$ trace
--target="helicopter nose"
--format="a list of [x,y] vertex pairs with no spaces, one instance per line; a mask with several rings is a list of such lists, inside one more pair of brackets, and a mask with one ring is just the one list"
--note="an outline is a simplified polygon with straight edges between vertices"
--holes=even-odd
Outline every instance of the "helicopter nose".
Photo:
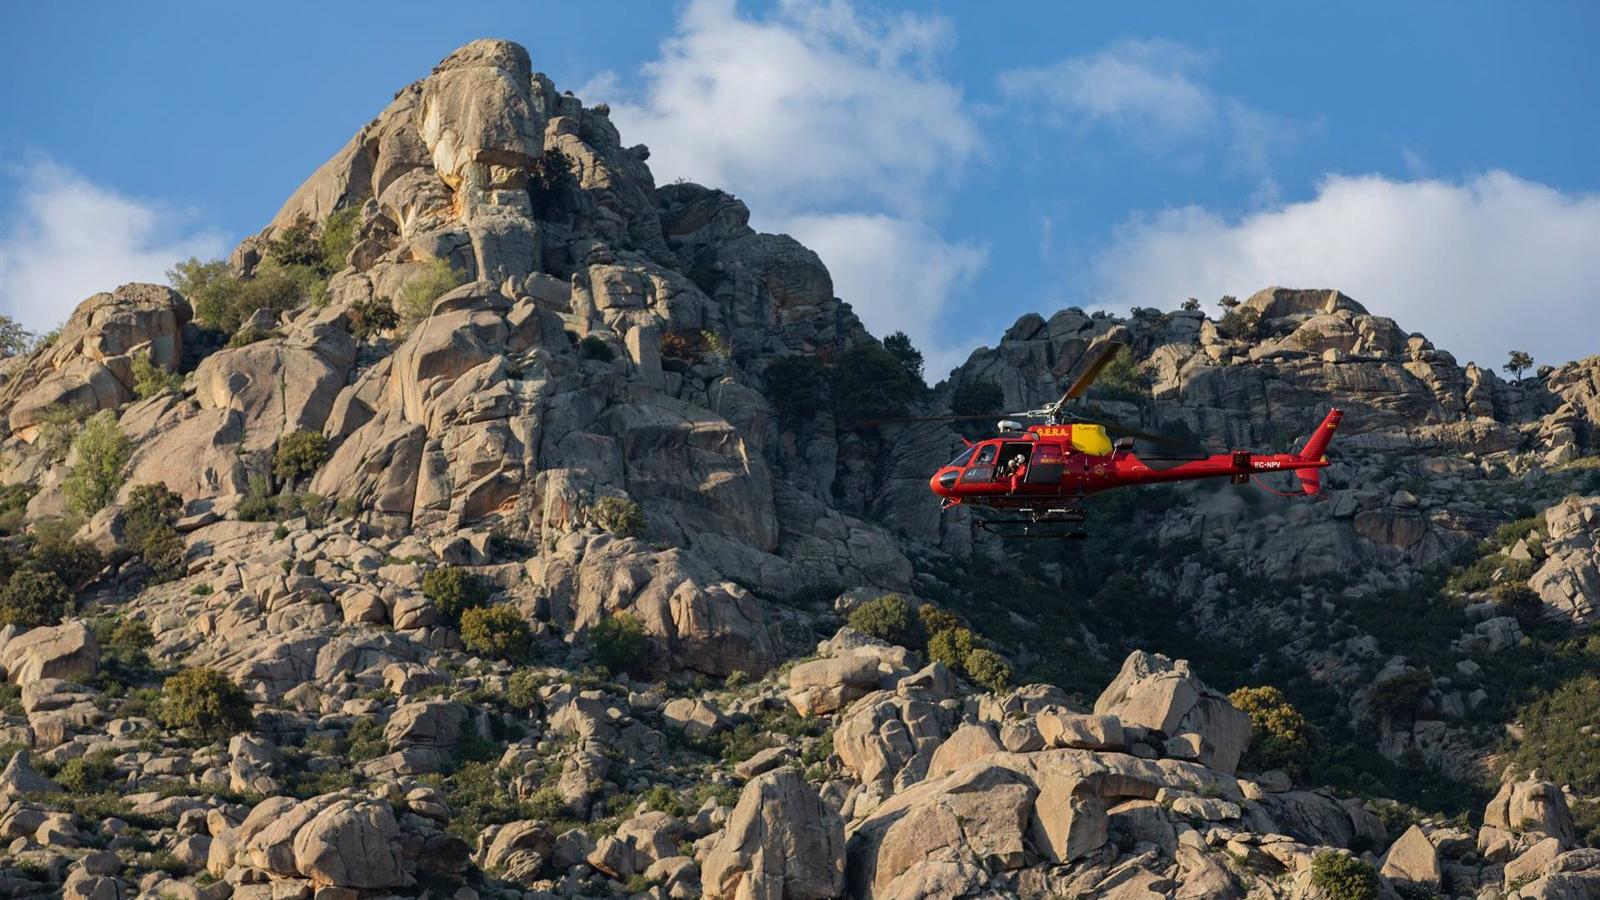
[[950,496],[953,489],[959,477],[959,470],[953,469],[945,469],[931,478],[929,483],[930,489],[934,494],[943,497]]

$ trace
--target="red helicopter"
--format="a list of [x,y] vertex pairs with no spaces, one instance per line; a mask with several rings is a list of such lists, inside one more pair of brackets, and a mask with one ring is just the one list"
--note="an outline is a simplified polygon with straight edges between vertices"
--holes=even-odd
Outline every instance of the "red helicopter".
[[[1315,495],[1321,488],[1320,470],[1330,465],[1324,453],[1342,418],[1342,410],[1332,409],[1304,446],[1296,453],[1258,454],[1243,450],[1205,455],[1140,457],[1134,450],[1135,441],[1188,448],[1188,442],[1106,421],[1094,422],[1067,412],[1066,405],[1081,396],[1126,344],[1113,340],[1104,342],[1093,361],[1056,402],[1040,409],[1008,414],[999,423],[999,436],[974,442],[963,438],[967,449],[933,475],[928,486],[942,501],[942,509],[963,504],[1016,513],[1014,518],[979,518],[978,527],[1003,536],[1084,538],[1080,525],[1085,520],[1084,497],[1114,488],[1186,480],[1225,477],[1240,485],[1259,475],[1293,471],[1302,489],[1290,496]],[[984,419],[993,417],[964,415],[883,419],[879,423]],[[1040,419],[1043,423],[1025,427],[1011,417]]]

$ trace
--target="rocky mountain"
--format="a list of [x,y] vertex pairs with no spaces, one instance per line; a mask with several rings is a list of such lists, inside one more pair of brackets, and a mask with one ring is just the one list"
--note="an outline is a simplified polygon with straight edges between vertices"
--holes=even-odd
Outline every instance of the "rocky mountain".
[[[787,236],[755,233],[738,198],[698,184],[655,185],[644,146],[625,146],[606,109],[557,90],[517,44],[485,39],[461,48],[399,94],[226,260],[179,264],[169,286],[132,284],[86,299],[54,338],[1,364],[0,737],[8,763],[0,777],[0,895],[93,898],[659,897],[1600,897],[1600,356],[1505,381],[1335,291],[1268,288],[1212,318],[1199,310],[1029,314],[930,389],[912,347],[867,333],[815,254]],[[1114,331],[1132,348],[1086,398],[1098,410],[1217,446],[1287,449],[1336,404],[1347,411],[1320,501],[1210,483],[1115,493],[1096,500],[1087,541],[1014,543],[982,533],[963,509],[940,512],[925,479],[963,444],[946,425],[863,426],[880,415],[1025,409],[1055,399],[1088,348]]]

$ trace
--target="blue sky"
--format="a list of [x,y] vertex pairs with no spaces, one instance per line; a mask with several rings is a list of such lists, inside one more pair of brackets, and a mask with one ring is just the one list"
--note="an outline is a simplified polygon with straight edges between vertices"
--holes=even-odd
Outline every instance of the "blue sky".
[[590,102],[610,102],[625,141],[650,144],[658,182],[684,176],[732,190],[750,203],[757,227],[792,232],[824,255],[838,288],[875,330],[907,329],[940,371],[1029,311],[1048,313],[1065,305],[1173,308],[1187,296],[1243,295],[1270,284],[1339,288],[1462,357],[1497,365],[1512,346],[1551,363],[1599,352],[1600,298],[1600,7],[1590,3],[1253,5],[1007,3],[694,3],[277,3],[265,17],[194,3],[35,5],[11,9],[0,49],[10,99],[0,122],[0,308],[41,329],[63,318],[78,299],[131,278],[156,278],[175,256],[218,254],[266,222],[289,192],[404,86],[461,43],[488,35],[528,45],[536,67]]

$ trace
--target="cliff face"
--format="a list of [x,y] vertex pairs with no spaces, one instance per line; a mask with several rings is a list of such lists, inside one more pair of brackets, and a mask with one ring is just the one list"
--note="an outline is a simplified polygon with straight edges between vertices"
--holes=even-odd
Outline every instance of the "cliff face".
[[[1593,625],[1597,600],[1594,454],[1600,453],[1600,356],[1513,383],[1471,366],[1336,291],[1267,288],[1214,321],[1200,311],[1027,315],[932,390],[913,384],[834,292],[823,261],[788,236],[755,233],[736,197],[694,184],[654,185],[644,146],[626,147],[605,111],[558,91],[517,44],[481,40],[459,49],[391,102],[216,271],[171,289],[133,284],[85,300],[55,343],[4,365],[6,513],[34,534],[7,539],[8,611],[47,568],[76,592],[67,615],[7,616],[0,661],[17,693],[5,716],[6,740],[32,747],[7,767],[0,830],[13,839],[0,891],[64,890],[71,896],[207,896],[529,895],[774,897],[1058,895],[1321,896],[1337,851],[1366,852],[1387,880],[1459,895],[1529,876],[1551,896],[1600,884],[1571,815],[1587,791],[1511,767],[1476,831],[1374,799],[1393,790],[1433,812],[1484,808],[1470,788],[1503,778],[1492,734],[1559,671],[1530,663],[1540,646],[1589,664],[1569,640]],[[1238,448],[1287,449],[1336,404],[1348,410],[1320,503],[1225,486],[1177,486],[1106,499],[1082,544],[1019,546],[980,536],[965,510],[939,511],[925,481],[962,443],[943,425],[861,429],[863,410],[948,412],[961,395],[998,394],[1007,410],[1054,400],[1091,341],[1124,328],[1132,353],[1087,400],[1120,418]],[[209,669],[242,691],[246,718],[199,727],[165,680],[181,669]],[[1213,689],[1280,684],[1314,719]],[[126,445],[117,455],[75,437],[110,419]],[[64,800],[34,764],[82,795],[121,789],[109,805]],[[1283,721],[1301,721],[1302,754],[1284,753]],[[113,817],[144,823],[140,841],[121,838]],[[65,515],[97,559],[59,532]]]

